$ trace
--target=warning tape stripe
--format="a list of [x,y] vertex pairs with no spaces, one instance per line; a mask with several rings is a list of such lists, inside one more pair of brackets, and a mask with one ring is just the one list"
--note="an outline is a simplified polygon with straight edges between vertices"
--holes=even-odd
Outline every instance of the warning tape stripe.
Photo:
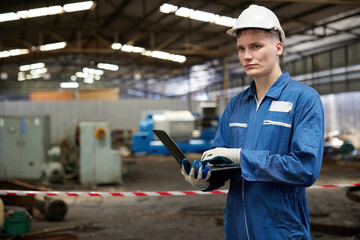
[[[72,192],[50,191],[37,191],[15,190],[0,190],[0,195],[17,196],[62,196],[85,197],[131,197],[154,196],[175,196],[194,195],[198,195],[221,194],[228,193],[228,190],[217,190],[206,192],[196,190],[192,191],[149,191],[139,192],[141,191],[135,192],[82,192],[76,191]],[[308,187],[308,189],[331,188],[343,187],[360,186],[360,183],[354,183],[350,184],[339,184],[321,185],[317,185]]]

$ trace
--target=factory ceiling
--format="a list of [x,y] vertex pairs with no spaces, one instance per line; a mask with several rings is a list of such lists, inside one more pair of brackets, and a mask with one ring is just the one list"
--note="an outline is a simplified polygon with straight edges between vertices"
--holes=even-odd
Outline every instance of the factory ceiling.
[[[0,12],[0,52],[1,94],[22,93],[34,90],[45,89],[58,89],[61,82],[78,82],[81,88],[108,88],[118,87],[124,92],[151,92],[155,94],[165,93],[160,84],[177,84],[187,77],[192,66],[203,66],[210,68],[222,67],[223,58],[229,59],[229,71],[239,71],[241,67],[236,60],[235,39],[225,33],[232,18],[236,19],[242,10],[254,3],[268,7],[276,13],[286,34],[285,51],[284,58],[289,60],[359,40],[360,33],[360,0],[267,0],[263,1],[223,0],[162,1],[158,0],[98,0],[88,4],[89,8],[85,10],[73,11],[76,6],[69,4],[81,2],[72,0],[16,0],[8,1],[2,0]],[[21,72],[20,67],[26,68],[35,63],[43,63],[45,71],[38,73],[42,76],[32,78],[27,73]],[[83,75],[88,73],[95,75],[94,71],[99,70],[99,63],[115,64],[115,70],[101,69],[99,78],[93,78],[93,83],[87,82]],[[217,20],[203,20],[200,16],[221,18],[226,21],[219,25]],[[167,88],[165,95],[176,95],[173,88]],[[178,84],[177,90],[180,95],[195,90],[190,88],[181,92]],[[54,43],[60,43],[59,49],[47,50]],[[2,15],[10,21],[1,19]]]

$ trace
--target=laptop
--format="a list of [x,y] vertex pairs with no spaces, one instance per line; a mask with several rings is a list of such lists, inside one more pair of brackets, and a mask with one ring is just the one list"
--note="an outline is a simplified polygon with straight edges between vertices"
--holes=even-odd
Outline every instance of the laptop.
[[[182,160],[187,157],[185,155],[176,144],[173,140],[165,131],[161,130],[153,130],[154,133],[158,138],[161,141],[171,154],[178,163],[181,164]],[[239,163],[234,163],[230,164],[228,163],[226,164],[213,164],[211,167],[211,172],[229,171],[236,170],[241,170],[241,167]]]

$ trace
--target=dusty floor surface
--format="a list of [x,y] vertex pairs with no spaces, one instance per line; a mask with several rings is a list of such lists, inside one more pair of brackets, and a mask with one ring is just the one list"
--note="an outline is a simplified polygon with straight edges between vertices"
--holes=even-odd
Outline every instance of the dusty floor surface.
[[[118,197],[102,199],[98,197],[84,198],[67,197],[63,198],[68,205],[68,213],[62,222],[48,222],[40,219],[34,218],[32,222],[32,231],[39,231],[48,228],[55,228],[81,226],[86,226],[90,228],[68,232],[84,240],[114,239],[125,240],[170,240],[184,239],[188,240],[211,239],[224,239],[222,223],[222,212],[226,199],[226,194],[216,194],[216,195],[144,197]],[[352,201],[346,198],[346,188],[326,188],[322,189],[308,189],[307,193],[312,225],[312,239],[321,240],[343,239],[344,240],[357,239],[350,231],[346,231],[345,227],[352,229],[360,229],[360,203]],[[158,156],[149,156],[129,159],[136,162],[128,175],[123,177],[124,185],[120,186],[99,186],[91,188],[75,185],[52,186],[54,190],[65,190],[70,191],[78,189],[96,191],[153,191],[192,190],[192,187],[185,182],[176,164],[170,157]],[[315,185],[350,183],[360,183],[360,164],[329,164],[324,162],[320,177]],[[341,234],[334,234],[335,230]],[[327,227],[322,225],[331,225]]]

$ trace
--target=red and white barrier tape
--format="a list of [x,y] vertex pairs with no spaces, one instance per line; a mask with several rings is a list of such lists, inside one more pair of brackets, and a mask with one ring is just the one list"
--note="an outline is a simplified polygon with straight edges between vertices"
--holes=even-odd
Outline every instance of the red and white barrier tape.
[[146,191],[142,192],[71,192],[49,191],[35,191],[13,190],[0,190],[0,195],[24,196],[63,196],[86,197],[128,197],[151,196],[172,196],[195,195],[199,195],[220,194],[227,193],[229,190],[216,190],[207,192],[199,191],[154,191],[150,192]]
[[[80,192],[76,191],[72,192],[52,191],[37,191],[15,190],[0,190],[0,195],[17,196],[61,196],[84,197],[129,197],[152,196],[173,196],[196,195],[222,194],[229,192],[227,190],[216,190],[207,192],[199,191],[162,191],[126,192]],[[340,184],[311,186],[307,189],[324,188],[348,187],[355,186],[360,186],[360,183],[354,183],[352,184]]]

